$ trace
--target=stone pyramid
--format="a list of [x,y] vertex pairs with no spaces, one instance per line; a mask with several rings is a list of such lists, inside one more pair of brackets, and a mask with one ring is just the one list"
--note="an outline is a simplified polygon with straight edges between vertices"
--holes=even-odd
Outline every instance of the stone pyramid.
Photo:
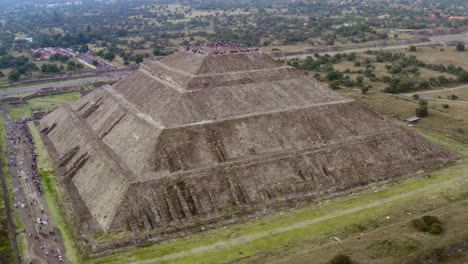
[[252,215],[260,211],[290,205],[298,201],[315,199],[375,182],[401,177],[441,165],[454,159],[453,155],[403,127],[394,125],[359,103],[342,96],[297,70],[277,62],[267,55],[251,49],[241,49],[225,42],[221,44],[212,43],[178,52],[158,61],[153,61],[141,66],[137,72],[111,86],[106,86],[92,92],[73,104],[60,107],[41,120],[39,126],[42,136],[54,158],[58,171],[72,202],[77,222],[82,233],[93,234],[129,230],[134,234],[154,232],[156,237],[163,230],[191,228],[196,225],[222,222],[232,215]]

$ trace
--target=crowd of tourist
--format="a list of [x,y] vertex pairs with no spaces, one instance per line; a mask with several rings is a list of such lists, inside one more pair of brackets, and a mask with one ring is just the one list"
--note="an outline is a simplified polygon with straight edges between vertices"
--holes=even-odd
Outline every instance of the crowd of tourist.
[[[37,113],[32,117],[13,122],[8,124],[8,138],[13,146],[12,150],[18,152],[29,153],[31,158],[30,165],[24,159],[18,160],[15,156],[13,151],[9,152],[9,156],[10,166],[18,169],[18,176],[24,179],[25,182],[32,180],[39,195],[43,195],[43,189],[41,183],[41,178],[38,170],[36,150],[34,140],[27,124],[28,122],[40,119],[47,113]],[[59,249],[53,249],[51,246],[58,242],[56,235],[59,230],[50,226],[49,220],[47,218],[47,214],[42,207],[39,207],[40,213],[35,213],[36,210],[31,209],[27,215],[31,220],[33,225],[37,225],[37,227],[27,234],[30,238],[36,240],[41,244],[40,248],[44,255],[44,259],[48,264],[51,257],[55,258],[59,263],[64,263],[64,258]],[[30,198],[28,202],[22,198],[14,203],[14,207],[22,209],[28,207],[32,208],[40,205],[39,201],[34,198]],[[20,184],[14,189],[15,193],[20,192]],[[30,174],[24,167],[24,166],[31,166]],[[26,233],[26,228],[19,232]],[[22,144],[26,148],[21,148]],[[17,177],[13,173],[12,177]],[[28,230],[32,226],[27,226]]]
[[35,144],[32,136],[28,127],[27,122],[32,121],[33,121],[33,118],[26,118],[19,121],[17,121],[17,125],[19,125],[22,131],[26,137],[28,141],[29,151],[31,154],[32,158],[31,162],[32,180],[34,184],[38,190],[39,194],[42,195],[43,191],[41,183],[41,177],[38,171],[37,162],[37,158],[35,150]]
[[194,53],[203,54],[229,54],[238,53],[253,52],[258,51],[258,48],[252,48],[247,46],[243,44],[236,43],[225,41],[218,41],[214,42],[210,42],[200,45],[192,45],[186,48],[186,51]]

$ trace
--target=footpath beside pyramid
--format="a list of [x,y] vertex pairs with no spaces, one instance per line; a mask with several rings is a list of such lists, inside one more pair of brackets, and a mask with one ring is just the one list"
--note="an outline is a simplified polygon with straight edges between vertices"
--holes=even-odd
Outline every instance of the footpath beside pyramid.
[[241,45],[224,42],[218,42],[193,47],[141,66],[138,71],[112,86],[105,86],[81,98],[78,102],[60,107],[41,120],[39,126],[42,136],[55,160],[61,178],[73,204],[74,216],[82,236],[89,238],[96,234],[128,230],[136,237],[143,235],[156,240],[164,233],[206,224],[221,223],[230,217],[252,215],[261,211],[317,198],[375,182],[404,176],[442,165],[454,159],[453,155],[412,132],[386,121],[373,111],[352,100],[338,94],[294,68],[280,64],[267,55]]

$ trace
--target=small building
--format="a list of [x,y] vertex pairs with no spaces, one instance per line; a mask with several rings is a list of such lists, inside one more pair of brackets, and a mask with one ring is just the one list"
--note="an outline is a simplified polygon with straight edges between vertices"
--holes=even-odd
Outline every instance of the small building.
[[421,119],[418,117],[415,116],[411,117],[405,118],[405,121],[409,124],[414,124],[419,123],[417,122]]

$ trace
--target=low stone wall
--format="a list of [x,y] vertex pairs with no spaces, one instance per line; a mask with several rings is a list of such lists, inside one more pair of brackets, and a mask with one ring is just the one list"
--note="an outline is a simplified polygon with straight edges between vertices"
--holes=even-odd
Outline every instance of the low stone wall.
[[31,99],[35,97],[44,96],[48,96],[58,94],[81,91],[81,88],[78,86],[74,86],[70,87],[58,87],[60,88],[52,87],[48,87],[40,89],[40,90],[33,94],[26,96],[10,97],[4,98],[0,98],[0,105],[22,105],[26,104],[27,100]]

